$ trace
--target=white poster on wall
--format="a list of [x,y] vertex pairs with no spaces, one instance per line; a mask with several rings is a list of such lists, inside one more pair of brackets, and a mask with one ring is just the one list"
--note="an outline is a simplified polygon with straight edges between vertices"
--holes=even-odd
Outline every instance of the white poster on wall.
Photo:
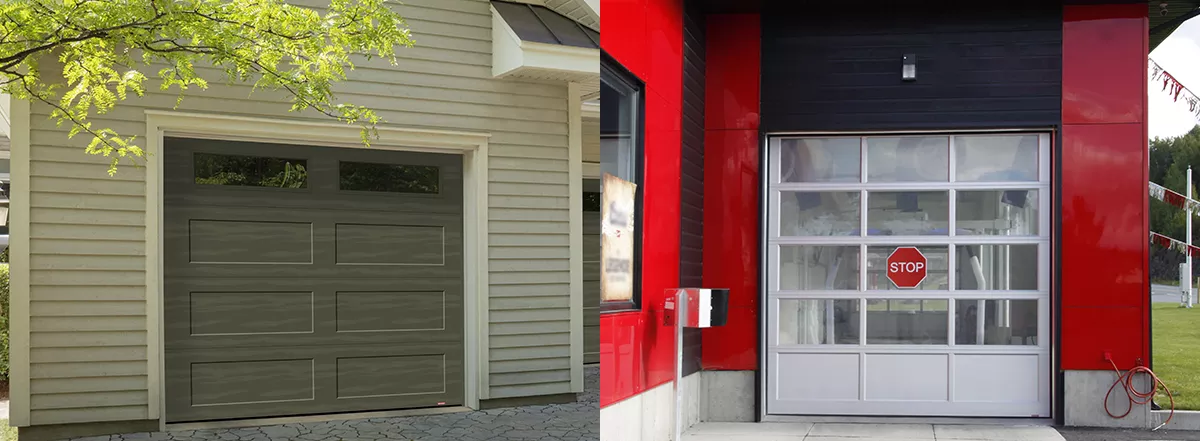
[[605,302],[614,301],[632,301],[634,286],[633,268],[635,268],[634,229],[636,184],[624,180],[605,172],[602,178],[602,241],[601,300]]

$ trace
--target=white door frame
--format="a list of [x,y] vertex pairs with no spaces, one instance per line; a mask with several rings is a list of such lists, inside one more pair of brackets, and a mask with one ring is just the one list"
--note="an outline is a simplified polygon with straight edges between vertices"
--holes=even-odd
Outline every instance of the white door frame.
[[[845,187],[857,187],[846,191],[873,190],[940,190],[959,189],[1002,190],[1006,188],[1037,188],[1042,195],[1039,199],[1038,237],[1013,239],[1005,237],[973,236],[960,240],[954,237],[903,237],[898,240],[887,236],[862,237],[858,241],[870,245],[948,245],[949,259],[953,260],[957,242],[1039,244],[1038,295],[1019,292],[1005,298],[1041,298],[1038,310],[1039,346],[1046,353],[1039,365],[1040,375],[1047,381],[1040,388],[1051,417],[1053,413],[1053,360],[1057,357],[1052,325],[1054,291],[1051,282],[1053,247],[1051,220],[1058,210],[1052,206],[1053,193],[1051,161],[1055,134],[1051,129],[1030,129],[935,131],[771,132],[760,137],[760,248],[759,297],[761,308],[759,352],[762,380],[758,391],[759,415],[760,420],[779,420],[789,414],[769,410],[772,354],[771,347],[776,338],[775,321],[776,308],[771,307],[771,273],[779,271],[770,264],[776,256],[772,245],[793,243],[811,245],[839,242],[836,238],[775,239],[773,235],[777,220],[771,209],[777,201],[773,196],[773,190],[841,190]],[[916,183],[774,184],[778,173],[772,150],[773,141],[785,137],[854,137],[910,135],[943,135],[950,136],[1022,133],[1039,135],[1038,183],[988,185],[954,184],[953,179],[956,164],[953,141],[949,147],[949,171],[952,180],[945,183]],[[904,297],[935,298],[952,298],[952,291],[902,291]],[[818,346],[820,353],[855,353],[863,351],[861,345],[841,348],[835,345]],[[1007,348],[981,346],[975,353],[1006,353],[1015,351]],[[860,287],[855,295],[869,297],[881,297],[864,291],[864,275],[860,273]],[[917,353],[922,351],[905,348],[881,348],[883,353],[892,352]],[[864,142],[861,164],[864,177],[868,168]],[[802,346],[789,352],[804,352],[818,348]],[[838,409],[840,415],[855,414],[851,409]],[[866,320],[862,317],[858,326],[865,328]],[[948,313],[952,320],[954,311],[951,305]],[[952,207],[949,214],[952,219],[956,216]],[[820,298],[822,291],[811,292]],[[884,415],[864,413],[867,417]],[[954,276],[952,272],[949,276],[952,285]]]
[[[163,301],[163,234],[162,227],[163,205],[163,140],[166,135],[192,138],[253,141],[275,143],[301,143],[305,145],[350,148],[367,148],[362,142],[359,127],[328,122],[246,117],[213,114],[146,110],[146,254],[148,397],[148,419],[159,419],[160,430],[166,430]],[[462,155],[464,170],[464,296],[465,334],[464,405],[472,409],[479,409],[479,400],[487,398],[488,384],[488,262],[487,258],[488,226],[487,222],[488,142],[491,134],[382,127],[378,127],[378,136],[368,148]]]

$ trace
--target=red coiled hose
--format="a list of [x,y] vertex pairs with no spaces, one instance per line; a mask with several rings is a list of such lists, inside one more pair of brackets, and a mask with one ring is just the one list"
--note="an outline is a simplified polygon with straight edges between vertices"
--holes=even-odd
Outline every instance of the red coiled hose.
[[[1104,400],[1104,407],[1109,416],[1116,419],[1124,418],[1130,413],[1135,405],[1146,405],[1152,402],[1157,390],[1161,386],[1168,396],[1170,401],[1170,413],[1167,420],[1152,430],[1157,430],[1169,423],[1174,413],[1174,401],[1172,393],[1153,371],[1144,366],[1136,366],[1123,374],[1113,361],[1109,359],[1118,377],[1106,394]],[[1109,398],[1118,385],[1122,385],[1127,395],[1129,405],[1126,411],[1118,416],[1109,410]],[[1152,379],[1151,388],[1147,391],[1139,391],[1132,383],[1133,376],[1138,373],[1144,373]]]

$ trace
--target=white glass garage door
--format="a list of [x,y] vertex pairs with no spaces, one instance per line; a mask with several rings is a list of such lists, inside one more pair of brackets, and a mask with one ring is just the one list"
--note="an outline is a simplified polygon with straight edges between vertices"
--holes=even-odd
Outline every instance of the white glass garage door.
[[[880,135],[821,137],[776,137],[769,139],[767,295],[766,410],[778,415],[959,416],[1050,417],[1050,194],[1049,134],[1007,133],[950,135]],[[916,246],[928,260],[927,278],[914,289],[899,289],[886,277],[885,260],[900,246]]]

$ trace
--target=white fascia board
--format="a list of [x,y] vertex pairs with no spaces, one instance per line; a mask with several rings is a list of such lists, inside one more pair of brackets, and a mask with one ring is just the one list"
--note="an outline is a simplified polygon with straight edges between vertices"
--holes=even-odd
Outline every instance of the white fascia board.
[[599,75],[600,53],[598,49],[593,49],[523,41],[521,47],[523,51],[524,67],[543,70],[563,71],[582,74]]

